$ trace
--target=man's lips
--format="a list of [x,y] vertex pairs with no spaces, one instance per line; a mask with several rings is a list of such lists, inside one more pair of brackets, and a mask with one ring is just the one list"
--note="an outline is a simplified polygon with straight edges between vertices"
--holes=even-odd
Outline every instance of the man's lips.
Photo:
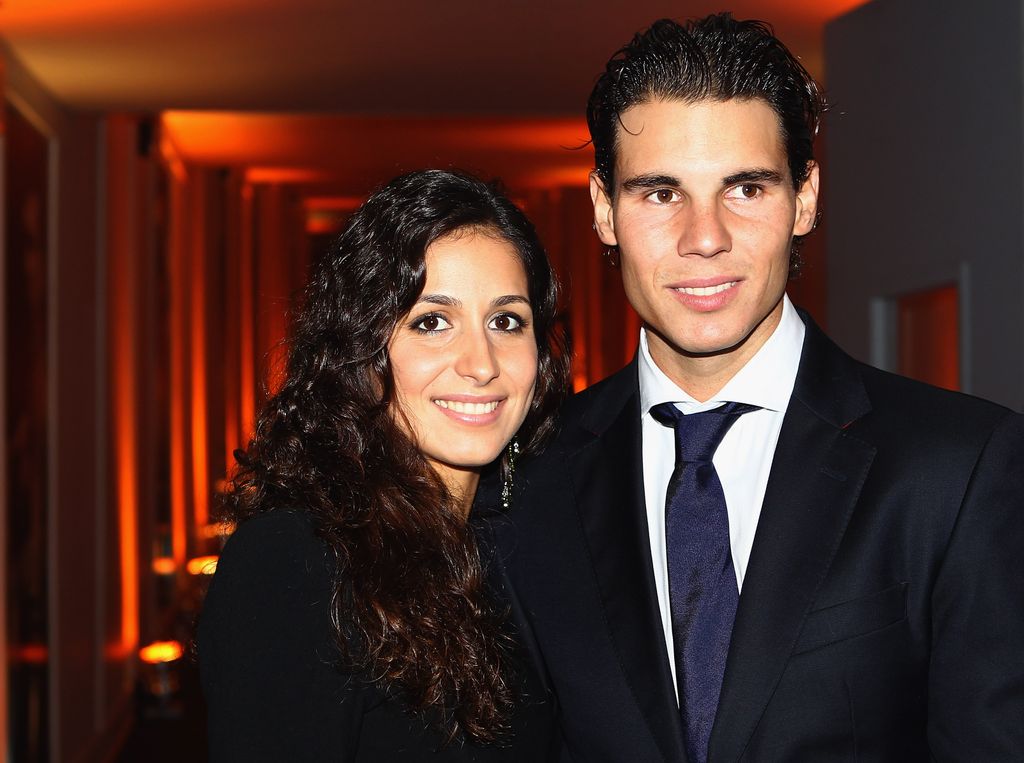
[[678,292],[692,296],[704,297],[711,296],[724,292],[734,287],[739,282],[734,280],[711,285],[674,286],[670,288]]
[[701,312],[709,312],[721,309],[730,303],[738,292],[737,287],[743,280],[733,277],[720,277],[701,279],[690,279],[669,284],[667,286],[677,300],[691,309]]

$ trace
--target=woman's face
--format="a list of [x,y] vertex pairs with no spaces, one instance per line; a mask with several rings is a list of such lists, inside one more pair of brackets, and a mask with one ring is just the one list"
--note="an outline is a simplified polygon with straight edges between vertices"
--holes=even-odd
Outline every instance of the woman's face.
[[395,405],[404,416],[419,447],[447,485],[456,494],[470,497],[482,466],[494,460],[522,424],[533,398],[538,362],[526,273],[513,245],[486,231],[467,229],[438,240],[427,249],[425,257],[426,276],[424,289],[413,309],[399,321],[390,343],[390,359],[396,390]]

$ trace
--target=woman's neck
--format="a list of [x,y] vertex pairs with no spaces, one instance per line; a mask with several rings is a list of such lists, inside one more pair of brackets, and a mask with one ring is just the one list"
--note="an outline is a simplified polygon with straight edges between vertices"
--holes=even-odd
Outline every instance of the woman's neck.
[[455,502],[455,506],[459,511],[464,519],[468,519],[479,483],[480,477],[480,468],[460,468],[441,463],[433,462],[433,467],[452,496]]

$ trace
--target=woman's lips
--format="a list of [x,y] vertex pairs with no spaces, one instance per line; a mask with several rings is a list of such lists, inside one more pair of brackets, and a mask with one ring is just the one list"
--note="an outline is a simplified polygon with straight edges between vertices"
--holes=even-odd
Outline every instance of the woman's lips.
[[465,402],[457,400],[435,399],[433,402],[440,407],[457,413],[478,415],[492,412],[497,408],[499,401],[496,400],[487,402]]
[[473,399],[459,396],[447,398],[434,398],[432,401],[444,415],[458,422],[478,425],[491,423],[499,418],[501,406],[505,398]]

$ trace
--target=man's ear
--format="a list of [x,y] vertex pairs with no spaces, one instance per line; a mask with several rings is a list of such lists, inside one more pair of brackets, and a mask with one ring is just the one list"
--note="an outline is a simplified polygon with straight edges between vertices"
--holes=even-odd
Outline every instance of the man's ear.
[[819,165],[812,160],[808,166],[808,174],[796,195],[796,205],[793,235],[798,236],[806,235],[814,229],[817,218],[819,183]]
[[595,229],[602,243],[609,247],[618,245],[614,230],[614,220],[612,203],[603,182],[594,170],[589,176],[591,197],[594,209],[594,223]]

